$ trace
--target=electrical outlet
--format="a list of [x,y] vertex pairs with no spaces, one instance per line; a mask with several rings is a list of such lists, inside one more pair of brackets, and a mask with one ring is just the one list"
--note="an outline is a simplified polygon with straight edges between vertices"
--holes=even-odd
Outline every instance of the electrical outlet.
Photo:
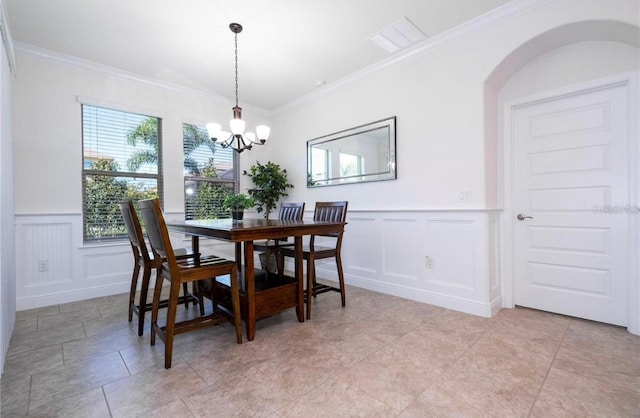
[[41,272],[45,272],[49,270],[49,261],[47,260],[39,260],[38,263],[38,271]]
[[434,258],[429,256],[425,256],[425,267],[428,269],[433,269],[434,267]]
[[464,202],[468,203],[472,202],[472,191],[468,190],[464,191],[460,191],[459,194],[459,202]]

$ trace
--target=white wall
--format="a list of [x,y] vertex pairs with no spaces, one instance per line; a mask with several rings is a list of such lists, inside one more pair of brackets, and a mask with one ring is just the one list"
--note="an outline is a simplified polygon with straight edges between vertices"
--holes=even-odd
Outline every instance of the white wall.
[[[132,269],[131,252],[128,244],[84,245],[82,231],[82,197],[81,180],[82,158],[81,101],[97,105],[162,117],[163,123],[164,210],[172,216],[184,217],[184,195],[182,153],[182,124],[186,122],[203,124],[213,120],[223,122],[232,118],[231,101],[214,96],[156,83],[94,64],[17,44],[17,76],[14,87],[15,175],[17,302],[18,310],[66,302],[128,291]],[[246,106],[244,115],[250,125],[270,121],[264,111]],[[257,157],[263,149],[241,156],[241,169],[252,163],[245,155]],[[37,271],[38,260],[49,260],[49,271]]]
[[[500,307],[499,237],[497,203],[497,136],[487,141],[485,110],[485,83],[502,61],[529,41],[562,25],[597,19],[626,24],[638,30],[638,0],[556,0],[520,0],[492,14],[427,43],[423,50],[407,59],[385,63],[329,85],[308,96],[276,110],[271,118],[272,134],[269,145],[242,154],[244,168],[254,160],[273,161],[285,167],[294,186],[287,200],[306,201],[309,209],[315,201],[348,199],[350,212],[345,247],[347,281],[366,287],[487,316]],[[18,255],[18,309],[126,290],[130,268],[126,246],[82,246],[80,205],[81,134],[78,95],[165,118],[165,210],[178,218],[183,211],[181,153],[181,125],[182,121],[228,120],[230,103],[136,80],[93,66],[23,48],[18,53],[19,72],[14,95],[16,161],[30,161],[16,166],[17,246],[22,249],[32,234],[43,232],[55,242],[63,241],[68,260],[57,271],[41,276],[34,269],[39,251],[53,257],[59,247],[32,248]],[[306,140],[395,115],[397,119],[397,180],[306,189]],[[459,202],[459,193],[472,191],[472,202]],[[424,256],[434,257],[434,268],[427,269]],[[250,124],[261,115],[246,111]],[[323,264],[322,273],[331,279],[331,268]],[[589,49],[600,59],[602,48]]]
[[11,45],[10,35],[3,19],[4,11],[0,2],[0,22],[3,26],[2,37],[4,42],[0,44],[0,375],[2,372],[5,354],[8,348],[15,321],[16,303],[14,219],[13,148],[12,125],[12,75],[10,70],[9,59],[11,52],[10,47],[5,49],[5,44]]
[[[340,195],[348,195],[352,209],[494,208],[496,198],[487,198],[489,185],[486,175],[496,168],[487,166],[485,151],[485,82],[499,64],[512,52],[541,34],[574,22],[593,20],[613,21],[638,26],[638,2],[634,0],[612,2],[604,0],[564,0],[550,2],[485,30],[463,36],[442,46],[433,41],[438,46],[378,71],[366,72],[335,88],[331,85],[325,86],[324,91],[281,109],[274,116],[274,128],[279,134],[272,158],[289,170],[295,186],[291,194],[291,200],[329,200]],[[397,181],[343,186],[339,188],[307,189],[305,185],[305,148],[306,140],[397,114]],[[473,201],[469,203],[459,202],[460,191],[472,191]],[[598,60],[600,51],[596,49],[593,53]]]

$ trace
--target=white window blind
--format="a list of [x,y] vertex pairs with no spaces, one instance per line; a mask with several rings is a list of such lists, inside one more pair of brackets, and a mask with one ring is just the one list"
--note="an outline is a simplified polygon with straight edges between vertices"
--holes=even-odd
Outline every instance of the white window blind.
[[162,198],[161,141],[161,119],[154,117],[82,104],[83,165],[82,171],[84,242],[92,242],[126,237],[126,230],[120,212],[118,203],[125,200],[136,200],[154,197]]
[[185,187],[185,219],[213,219],[230,217],[229,211],[222,208],[222,202],[227,195],[236,192],[239,187],[239,173],[237,153],[230,148],[224,149],[210,139],[204,127],[190,124],[183,124],[184,183]]

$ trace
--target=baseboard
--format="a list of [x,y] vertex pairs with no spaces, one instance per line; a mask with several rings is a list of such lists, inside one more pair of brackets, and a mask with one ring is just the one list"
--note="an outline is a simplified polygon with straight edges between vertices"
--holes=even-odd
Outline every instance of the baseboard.
[[77,289],[56,293],[50,293],[43,295],[20,298],[16,298],[16,310],[19,311],[67,303],[90,299],[100,297],[115,295],[129,292],[130,286],[130,282],[122,282],[102,286],[83,289]]

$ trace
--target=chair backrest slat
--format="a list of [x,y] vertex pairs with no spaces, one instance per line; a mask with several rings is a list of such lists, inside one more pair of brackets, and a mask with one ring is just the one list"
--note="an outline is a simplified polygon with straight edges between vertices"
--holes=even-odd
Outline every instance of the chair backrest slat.
[[136,214],[134,205],[132,201],[128,201],[124,202],[121,202],[119,206],[123,217],[130,242],[137,257],[140,257],[147,261],[150,259],[149,253],[145,242],[141,225],[137,215]]
[[279,220],[302,220],[303,218],[305,203],[304,202],[300,203],[282,203],[280,207],[279,216]]
[[[334,202],[316,202],[314,214],[314,220],[322,222],[345,222],[346,220],[348,201],[338,201]],[[331,233],[323,236],[339,237],[342,233]]]
[[145,224],[148,240],[155,256],[161,259],[166,259],[169,265],[176,265],[175,256],[171,244],[168,231],[158,199],[148,199],[139,201],[140,212]]

